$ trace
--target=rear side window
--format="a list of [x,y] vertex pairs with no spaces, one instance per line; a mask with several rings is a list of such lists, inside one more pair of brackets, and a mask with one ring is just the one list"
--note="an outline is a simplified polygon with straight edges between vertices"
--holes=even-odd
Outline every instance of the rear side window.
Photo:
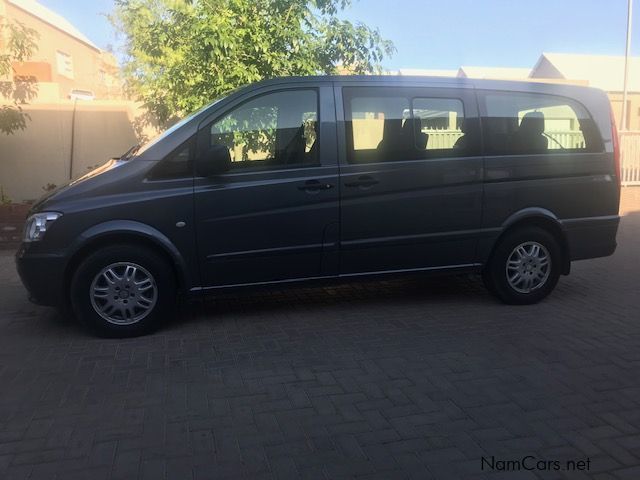
[[598,152],[603,151],[603,145],[598,129],[586,110],[582,105],[567,98],[543,94],[488,92],[483,95],[484,109],[482,119],[485,151],[486,155],[517,155]]
[[451,154],[455,151],[462,150],[466,142],[465,132],[463,103],[460,99],[438,98],[415,98],[413,102],[413,116],[419,120],[421,139],[425,144],[426,150],[433,150],[442,155]]
[[476,138],[472,132],[477,130],[465,124],[465,115],[463,101],[458,98],[428,97],[428,93],[413,95],[409,92],[405,95],[399,94],[399,89],[389,89],[388,93],[379,88],[344,88],[343,92],[344,98],[348,161],[354,163],[367,163],[412,160],[446,157],[474,155],[478,153]]

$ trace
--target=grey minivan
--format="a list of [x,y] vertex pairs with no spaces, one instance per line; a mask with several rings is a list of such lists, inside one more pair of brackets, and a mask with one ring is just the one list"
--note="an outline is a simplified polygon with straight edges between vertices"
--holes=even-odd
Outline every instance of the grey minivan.
[[141,148],[135,149],[47,196],[33,206],[17,256],[18,271],[34,302],[68,308],[99,334],[120,337],[138,335],[154,329],[170,315],[179,295],[193,295],[233,288],[422,272],[480,272],[488,289],[506,304],[531,304],[546,297],[575,260],[611,255],[616,247],[620,187],[618,140],[607,95],[596,89],[570,85],[443,78],[374,76],[322,77],[272,79],[242,88],[193,114]]

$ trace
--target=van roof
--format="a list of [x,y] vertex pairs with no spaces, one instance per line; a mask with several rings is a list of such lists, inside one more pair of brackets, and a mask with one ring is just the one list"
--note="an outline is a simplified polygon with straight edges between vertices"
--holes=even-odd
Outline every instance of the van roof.
[[254,86],[262,86],[292,83],[311,83],[326,82],[355,83],[368,82],[374,84],[379,83],[403,85],[427,85],[458,88],[473,88],[497,90],[529,91],[545,93],[562,92],[566,95],[571,91],[575,92],[602,91],[597,88],[580,85],[574,85],[565,83],[519,80],[509,80],[481,79],[457,77],[419,76],[391,75],[317,75],[315,76],[303,76],[277,77],[250,84]]

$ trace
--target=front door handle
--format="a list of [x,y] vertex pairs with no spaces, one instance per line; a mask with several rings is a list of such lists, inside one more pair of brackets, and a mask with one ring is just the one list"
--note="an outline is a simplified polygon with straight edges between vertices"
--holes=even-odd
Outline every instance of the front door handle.
[[328,190],[334,187],[333,185],[328,183],[324,183],[314,179],[315,180],[309,180],[304,183],[304,185],[299,186],[298,189],[309,193],[316,193],[322,190]]
[[352,182],[346,182],[345,185],[347,187],[355,187],[368,188],[379,183],[379,181],[372,177],[368,175],[362,175]]

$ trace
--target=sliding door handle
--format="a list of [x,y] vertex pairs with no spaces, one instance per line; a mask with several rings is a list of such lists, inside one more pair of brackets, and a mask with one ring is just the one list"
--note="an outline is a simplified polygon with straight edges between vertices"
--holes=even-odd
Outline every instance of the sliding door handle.
[[302,185],[298,187],[299,190],[304,191],[309,193],[313,193],[318,192],[322,190],[328,190],[334,187],[332,184],[320,182],[319,180],[308,180]]

